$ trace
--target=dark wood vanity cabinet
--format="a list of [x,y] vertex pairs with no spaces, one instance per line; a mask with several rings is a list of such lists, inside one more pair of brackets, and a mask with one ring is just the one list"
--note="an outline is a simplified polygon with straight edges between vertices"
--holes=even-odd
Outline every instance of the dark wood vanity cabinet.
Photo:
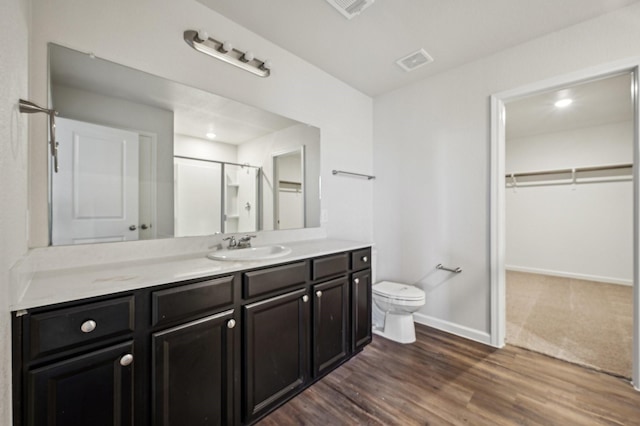
[[181,425],[222,425],[233,424],[233,387],[234,373],[233,351],[234,329],[236,324],[233,309],[158,332],[152,334],[152,424],[158,426]]
[[308,324],[310,301],[306,289],[302,288],[288,293],[244,306],[243,379],[243,421],[249,423],[300,391],[308,380]]
[[133,425],[134,394],[133,367],[133,342],[126,342],[121,344],[66,359],[33,369],[27,373],[27,414],[25,424],[30,425],[101,426],[124,425]]
[[352,274],[351,284],[352,334],[351,342],[352,346],[352,351],[358,351],[372,341],[372,302],[371,273],[368,269]]
[[34,309],[15,317],[13,322],[14,384],[14,426],[66,425],[134,425],[138,426],[183,425],[234,425],[254,423],[357,353],[371,340],[371,289],[370,252],[369,248],[208,278],[203,278]]
[[347,277],[343,277],[312,286],[313,304],[313,374],[315,378],[329,371],[342,362],[350,353],[349,340],[350,313],[349,296],[349,283]]
[[18,385],[13,388],[20,400],[14,424],[34,426],[45,425],[67,425],[71,426],[98,425],[133,425],[135,405],[135,369],[134,360],[137,355],[134,343],[135,304],[133,295],[124,295],[120,297],[103,298],[85,303],[79,302],[35,310],[14,320],[14,350],[15,380]]
[[152,426],[184,425],[225,425],[234,423],[234,356],[238,322],[233,307],[234,275],[151,291],[151,382]]

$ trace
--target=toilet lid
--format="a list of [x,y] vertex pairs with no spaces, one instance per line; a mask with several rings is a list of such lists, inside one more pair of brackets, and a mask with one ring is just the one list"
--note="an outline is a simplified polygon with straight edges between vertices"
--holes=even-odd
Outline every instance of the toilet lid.
[[425,292],[414,286],[399,283],[384,281],[373,285],[372,290],[373,294],[393,299],[412,300],[421,300],[425,298]]

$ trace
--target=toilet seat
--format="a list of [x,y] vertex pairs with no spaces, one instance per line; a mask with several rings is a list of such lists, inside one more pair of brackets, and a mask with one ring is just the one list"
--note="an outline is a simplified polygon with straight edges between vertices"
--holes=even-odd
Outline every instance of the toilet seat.
[[414,286],[387,281],[384,281],[372,286],[372,291],[374,295],[387,300],[393,303],[400,304],[412,305],[418,302],[424,303],[425,299],[425,292]]

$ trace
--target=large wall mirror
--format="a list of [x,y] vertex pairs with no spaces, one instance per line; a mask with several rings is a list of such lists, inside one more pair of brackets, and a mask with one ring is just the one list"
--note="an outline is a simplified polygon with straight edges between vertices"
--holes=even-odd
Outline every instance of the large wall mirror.
[[320,129],[228,99],[54,44],[49,44],[49,83],[50,107],[57,111],[56,138],[59,143],[59,172],[50,174],[50,201],[51,245],[60,245],[178,237],[320,226]]

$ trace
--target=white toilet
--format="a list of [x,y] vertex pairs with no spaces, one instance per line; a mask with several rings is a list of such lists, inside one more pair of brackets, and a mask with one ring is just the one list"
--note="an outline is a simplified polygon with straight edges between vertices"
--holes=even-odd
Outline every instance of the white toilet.
[[373,321],[374,325],[373,332],[376,334],[400,343],[412,343],[416,341],[415,330],[413,319],[413,313],[425,304],[425,295],[424,291],[416,287],[410,285],[387,281],[383,281],[372,286],[373,308]]

